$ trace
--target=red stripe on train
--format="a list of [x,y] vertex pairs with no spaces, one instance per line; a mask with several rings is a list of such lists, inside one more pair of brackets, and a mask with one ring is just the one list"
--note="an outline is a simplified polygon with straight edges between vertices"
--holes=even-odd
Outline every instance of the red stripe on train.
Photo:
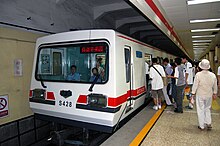
[[[108,97],[108,106],[110,106],[114,107],[118,106],[123,103],[127,101],[127,99],[131,96],[136,96],[140,95],[146,91],[146,89],[144,85],[143,87],[141,87],[135,90],[131,90],[127,91],[128,92],[124,94],[115,98],[111,97]],[[80,95],[77,101],[77,103],[86,104],[87,102],[87,96],[85,95]]]
[[120,96],[116,98],[109,97],[108,100],[108,106],[117,106],[127,101],[127,99],[131,96],[136,96],[140,95],[146,91],[146,89],[144,85],[143,87],[141,87],[135,90],[131,90],[127,91],[127,93]]
[[150,48],[161,51],[162,50],[160,50],[157,48],[149,45],[136,40],[130,38],[122,35],[117,35],[117,36],[128,40],[136,43]]

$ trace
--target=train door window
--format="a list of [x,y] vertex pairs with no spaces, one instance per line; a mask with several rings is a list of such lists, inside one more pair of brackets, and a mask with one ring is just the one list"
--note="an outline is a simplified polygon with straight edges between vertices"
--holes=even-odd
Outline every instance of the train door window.
[[61,52],[53,52],[53,75],[62,75],[62,56]]
[[131,61],[130,63],[131,59],[131,53],[129,49],[126,48],[124,49],[125,53],[125,61],[126,75],[126,83],[130,82],[131,70]]

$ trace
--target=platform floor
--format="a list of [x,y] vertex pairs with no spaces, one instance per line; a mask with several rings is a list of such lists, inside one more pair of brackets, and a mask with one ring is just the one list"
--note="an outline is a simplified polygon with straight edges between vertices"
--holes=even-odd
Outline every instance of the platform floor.
[[[219,100],[213,102],[213,106],[212,115],[212,125],[213,129],[211,131],[207,131],[207,130],[202,131],[197,128],[198,127],[198,123],[196,109],[194,108],[193,110],[185,109],[183,114],[178,114],[173,112],[173,107],[167,107],[162,114],[159,119],[155,124],[142,143],[141,146],[156,146],[160,145],[167,146],[220,146],[220,99],[217,99]],[[183,105],[187,105],[186,99]]]
[[103,143],[102,142],[101,146],[128,146],[138,134],[142,129],[148,122],[156,112],[156,111],[152,109],[152,103],[149,104],[149,105],[144,108],[136,115],[130,120],[122,127],[119,129]]
[[[198,122],[197,118],[196,107],[192,110],[185,108],[184,109],[184,113],[174,113],[173,110],[174,110],[173,106],[167,106],[164,110],[160,110],[156,111],[151,108],[153,107],[152,103],[150,104],[136,115],[102,144],[101,146],[113,146],[111,145],[120,146],[129,146],[127,145],[134,146],[138,145],[145,146],[161,146],[159,145],[166,146],[220,146],[220,97],[218,100],[214,101],[212,105],[213,109],[212,110],[212,125],[213,129],[210,131],[206,130],[202,131],[198,129]],[[188,104],[188,100],[184,99],[184,107]]]

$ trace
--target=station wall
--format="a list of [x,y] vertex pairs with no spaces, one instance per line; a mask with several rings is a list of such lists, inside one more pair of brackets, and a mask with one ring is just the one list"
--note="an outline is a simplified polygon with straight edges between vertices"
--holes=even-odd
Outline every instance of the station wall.
[[[0,125],[13,121],[29,116],[33,114],[29,106],[29,92],[31,76],[33,61],[34,51],[36,39],[43,35],[24,31],[7,28],[0,27],[0,59],[1,57],[0,66],[0,95],[8,95],[9,99],[9,114],[8,117],[0,118]],[[14,61],[17,59],[21,59],[23,64],[22,67],[23,71],[22,76],[14,76]]]

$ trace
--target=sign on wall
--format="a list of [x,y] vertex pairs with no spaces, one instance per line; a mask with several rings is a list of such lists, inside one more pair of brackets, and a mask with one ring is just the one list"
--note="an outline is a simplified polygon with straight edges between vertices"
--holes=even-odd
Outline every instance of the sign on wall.
[[22,66],[23,62],[22,64],[22,59],[15,59],[14,62],[14,76],[22,76],[23,72],[23,64]]
[[8,95],[1,95],[0,98],[0,118],[8,116],[9,113],[8,108]]

